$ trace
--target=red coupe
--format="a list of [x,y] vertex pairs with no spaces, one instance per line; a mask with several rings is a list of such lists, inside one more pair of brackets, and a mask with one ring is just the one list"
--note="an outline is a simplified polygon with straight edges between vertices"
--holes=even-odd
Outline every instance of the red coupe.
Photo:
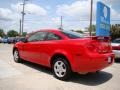
[[22,60],[26,60],[32,62],[49,67],[52,69],[55,77],[61,80],[66,80],[71,74],[73,72],[83,73],[94,72],[101,70],[111,65],[114,61],[114,54],[113,54],[109,39],[105,37],[104,38],[96,37],[84,37],[80,34],[76,32],[71,31],[67,31],[63,30],[64,31],[58,30],[48,29],[46,30],[42,30],[35,32],[31,34],[26,38],[20,42],[16,43],[13,48],[13,54],[15,63],[16,62],[21,62]]

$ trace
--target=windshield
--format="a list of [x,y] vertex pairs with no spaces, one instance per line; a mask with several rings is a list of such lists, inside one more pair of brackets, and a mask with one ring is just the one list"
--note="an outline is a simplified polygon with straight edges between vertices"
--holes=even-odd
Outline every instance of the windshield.
[[82,37],[84,36],[82,34],[74,31],[61,31],[64,35],[71,39],[83,38]]

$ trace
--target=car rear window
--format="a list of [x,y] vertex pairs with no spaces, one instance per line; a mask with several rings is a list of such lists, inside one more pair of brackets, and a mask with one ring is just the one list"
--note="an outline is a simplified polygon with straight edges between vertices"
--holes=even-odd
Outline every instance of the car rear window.
[[61,31],[64,35],[71,39],[83,38],[84,36],[80,33],[73,31]]

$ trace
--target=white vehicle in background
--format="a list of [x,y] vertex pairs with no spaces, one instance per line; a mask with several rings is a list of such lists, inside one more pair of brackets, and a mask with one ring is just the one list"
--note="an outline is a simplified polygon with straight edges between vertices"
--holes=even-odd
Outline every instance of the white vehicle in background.
[[0,43],[2,43],[2,38],[0,36]]
[[118,39],[113,40],[111,44],[112,46],[113,51],[115,55],[115,58],[120,58],[120,38],[116,38]]

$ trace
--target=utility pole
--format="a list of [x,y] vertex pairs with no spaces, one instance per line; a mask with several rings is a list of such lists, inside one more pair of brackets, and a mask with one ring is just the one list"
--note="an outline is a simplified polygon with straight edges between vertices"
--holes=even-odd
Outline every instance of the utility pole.
[[20,24],[19,33],[20,37],[22,35],[21,32],[21,20],[20,18]]
[[60,22],[61,20],[60,29],[63,30],[63,20],[62,22],[63,18],[61,15]]
[[23,34],[24,28],[24,21],[25,9],[26,1],[29,1],[27,0],[23,0],[23,5],[22,3],[23,7],[22,6],[23,9],[21,13],[22,15],[22,25],[21,30],[22,28],[21,33],[22,34]]
[[90,23],[89,34],[91,37],[92,33],[92,20],[93,8],[93,0],[91,0],[91,4],[90,13]]

